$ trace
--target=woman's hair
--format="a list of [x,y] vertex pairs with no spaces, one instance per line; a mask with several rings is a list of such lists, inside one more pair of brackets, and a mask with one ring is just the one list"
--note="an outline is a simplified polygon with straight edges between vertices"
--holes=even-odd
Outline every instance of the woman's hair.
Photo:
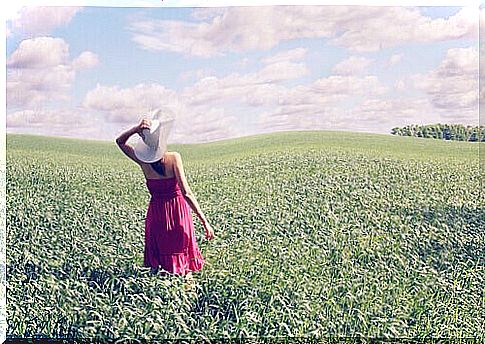
[[159,174],[162,176],[166,175],[165,174],[165,169],[164,165],[161,161],[161,158],[160,160],[150,163],[151,167]]

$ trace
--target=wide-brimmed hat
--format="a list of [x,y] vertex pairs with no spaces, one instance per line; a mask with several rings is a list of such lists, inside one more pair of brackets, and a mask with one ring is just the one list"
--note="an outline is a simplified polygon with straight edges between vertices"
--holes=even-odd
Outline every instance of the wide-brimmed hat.
[[137,158],[142,161],[148,163],[154,162],[160,160],[166,151],[167,147],[167,140],[175,119],[174,113],[167,109],[156,109],[146,116],[151,118],[150,129],[143,129],[143,138],[139,138],[134,147],[134,152]]

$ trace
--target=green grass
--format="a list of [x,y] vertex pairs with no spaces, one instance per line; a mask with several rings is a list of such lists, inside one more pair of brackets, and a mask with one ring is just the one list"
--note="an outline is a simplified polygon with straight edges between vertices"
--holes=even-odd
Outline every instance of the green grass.
[[111,336],[162,338],[265,336],[308,336],[451,337],[484,337],[484,203],[480,197],[479,144],[359,133],[309,131],[274,133],[197,145],[169,145],[169,150],[181,152],[188,181],[217,236],[212,242],[205,241],[203,228],[194,215],[197,240],[208,265],[196,275],[196,295],[184,292],[182,279],[153,277],[142,267],[144,222],[149,196],[141,169],[123,155],[114,143],[8,134],[7,139],[7,272],[8,336],[58,335],[70,330],[78,337]]

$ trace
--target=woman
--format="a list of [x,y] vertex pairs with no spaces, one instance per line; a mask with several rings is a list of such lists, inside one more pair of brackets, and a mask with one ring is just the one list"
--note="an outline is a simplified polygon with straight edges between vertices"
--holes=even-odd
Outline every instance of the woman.
[[[214,232],[200,208],[198,203],[187,182],[180,154],[176,152],[169,152],[165,150],[166,142],[158,143],[156,161],[150,162],[138,151],[125,142],[136,132],[145,140],[145,135],[149,134],[151,121],[143,119],[139,125],[135,126],[121,134],[116,141],[121,150],[141,167],[146,179],[146,184],[151,196],[145,223],[145,238],[144,267],[151,267],[152,273],[157,273],[161,266],[163,276],[168,272],[172,274],[183,275],[190,278],[193,271],[201,270],[205,262],[200,252],[195,238],[194,227],[190,208],[195,212],[205,229],[206,239],[211,240],[214,236]],[[167,140],[165,135],[161,140]],[[161,146],[165,148],[160,151]]]

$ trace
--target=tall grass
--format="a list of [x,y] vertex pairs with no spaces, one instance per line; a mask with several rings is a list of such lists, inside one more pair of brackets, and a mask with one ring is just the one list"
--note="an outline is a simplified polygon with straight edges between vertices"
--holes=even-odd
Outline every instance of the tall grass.
[[208,264],[196,276],[196,292],[185,292],[182,278],[153,276],[142,266],[144,223],[149,197],[142,171],[111,143],[17,135],[7,135],[7,296],[8,336],[44,336],[170,338],[208,338],[250,336],[302,336],[457,337],[484,337],[484,204],[481,191],[477,143],[445,142],[406,137],[338,132],[284,132],[197,145],[169,145],[169,149],[181,152],[188,181],[217,236],[212,242],[205,242],[202,227],[195,216],[197,241]]

